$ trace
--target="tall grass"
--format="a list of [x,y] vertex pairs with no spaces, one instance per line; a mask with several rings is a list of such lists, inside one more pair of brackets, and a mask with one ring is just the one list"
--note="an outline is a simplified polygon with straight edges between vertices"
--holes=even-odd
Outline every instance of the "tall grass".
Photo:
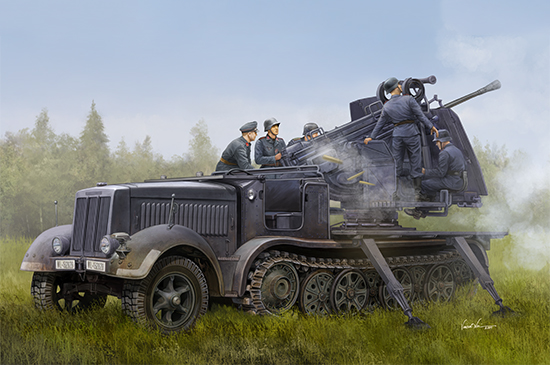
[[[40,312],[34,309],[29,289],[32,274],[19,271],[19,266],[30,241],[19,239],[0,240],[0,364],[7,364],[232,364],[550,364],[549,340],[550,336],[549,314],[550,286],[547,267],[539,271],[515,267],[505,267],[501,263],[510,243],[510,238],[495,241],[490,254],[491,272],[495,285],[505,304],[517,311],[518,315],[503,318],[490,316],[497,308],[488,293],[477,286],[461,287],[453,301],[443,304],[414,305],[414,314],[432,326],[430,330],[414,331],[403,325],[406,318],[401,312],[378,309],[355,316],[307,317],[295,310],[280,316],[253,316],[224,305],[215,305],[197,324],[193,331],[168,336],[137,326],[123,314],[117,298],[111,298],[105,307],[73,315],[54,311]],[[460,329],[463,322],[497,326],[490,329]]]

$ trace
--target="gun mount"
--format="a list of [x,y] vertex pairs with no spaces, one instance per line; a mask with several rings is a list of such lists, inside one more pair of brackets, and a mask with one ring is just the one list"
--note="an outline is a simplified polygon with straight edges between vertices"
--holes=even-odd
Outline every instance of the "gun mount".
[[[351,121],[328,131],[321,129],[309,133],[320,133],[316,138],[306,138],[288,147],[282,159],[284,166],[318,165],[331,189],[331,200],[340,201],[349,218],[380,221],[395,220],[397,211],[406,207],[420,208],[429,216],[446,216],[449,207],[454,204],[460,207],[481,207],[481,196],[488,195],[480,166],[459,117],[451,108],[470,99],[499,88],[501,84],[498,80],[474,92],[443,105],[436,95],[430,101],[426,96],[424,84],[435,84],[437,80],[434,75],[423,79],[408,78],[399,82],[403,85],[403,93],[414,97],[427,117],[433,121],[437,129],[448,129],[454,143],[463,152],[466,162],[466,169],[463,175],[464,185],[459,191],[442,190],[436,202],[419,202],[414,200],[412,181],[407,175],[410,165],[406,157],[404,164],[404,176],[395,176],[395,163],[391,151],[393,125],[384,127],[377,139],[366,145],[362,142],[373,130],[380,116],[384,104],[387,100],[382,83],[378,86],[376,96],[360,99],[350,103]],[[419,125],[421,130],[422,158],[425,169],[437,165],[439,150],[432,141],[428,133]],[[435,108],[429,106],[435,101],[439,102],[439,107]]]

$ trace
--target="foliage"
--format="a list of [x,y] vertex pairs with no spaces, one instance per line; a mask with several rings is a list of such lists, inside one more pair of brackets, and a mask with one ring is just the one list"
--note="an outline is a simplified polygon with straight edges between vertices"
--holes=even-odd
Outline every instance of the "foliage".
[[[278,316],[254,316],[223,305],[215,304],[190,332],[164,336],[135,324],[123,314],[119,300],[111,297],[105,307],[73,315],[55,311],[41,312],[35,309],[29,291],[31,273],[19,271],[19,265],[31,239],[3,239],[0,244],[0,364],[96,364],[100,363],[121,364],[350,364],[550,364],[550,324],[548,320],[550,289],[548,278],[549,266],[539,270],[523,269],[517,261],[507,268],[502,262],[515,260],[510,254],[513,240],[508,238],[496,242],[489,254],[492,276],[505,304],[517,311],[517,315],[503,318],[491,316],[491,312],[497,309],[488,293],[477,285],[462,287],[450,303],[425,305],[413,304],[414,314],[431,325],[432,329],[419,331],[410,330],[403,325],[406,319],[402,312],[379,309],[354,316],[306,316],[294,311]],[[462,329],[462,325],[478,322],[483,325],[497,325],[490,329]]]
[[119,183],[140,181],[159,178],[163,175],[171,177],[192,176],[199,170],[209,174],[214,170],[218,155],[208,136],[208,126],[204,120],[200,120],[191,130],[192,139],[189,146],[189,151],[168,161],[153,151],[151,138],[147,135],[143,142],[137,142],[131,150],[122,138],[114,152],[110,152],[108,144],[109,139],[104,130],[104,123],[93,101],[91,107],[79,139],[65,134],[57,135],[51,127],[47,109],[43,109],[37,117],[33,130],[23,129],[15,133],[8,132],[0,141],[0,235],[34,237],[46,229],[56,225],[54,201],[58,202],[58,224],[70,224],[72,220],[74,197],[78,190],[94,186],[99,182]]

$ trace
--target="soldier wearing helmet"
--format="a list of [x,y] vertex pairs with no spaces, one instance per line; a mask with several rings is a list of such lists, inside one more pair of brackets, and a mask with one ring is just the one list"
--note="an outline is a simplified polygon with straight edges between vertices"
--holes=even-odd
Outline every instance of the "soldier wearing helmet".
[[257,135],[257,121],[253,121],[245,124],[240,128],[241,136],[231,142],[222,153],[220,160],[216,167],[216,171],[227,171],[236,168],[244,169],[245,170],[254,168],[251,164],[250,153],[251,147],[251,142],[255,140]]
[[261,165],[261,168],[282,166],[281,159],[282,153],[285,148],[285,143],[283,139],[278,137],[280,123],[274,118],[270,118],[264,121],[264,130],[268,134],[265,136],[260,138],[256,144],[255,149],[255,160],[256,164]]
[[[424,200],[432,200],[435,195],[442,189],[455,190],[460,190],[464,184],[463,173],[466,168],[465,158],[462,153],[452,142],[451,136],[447,130],[441,129],[438,136],[434,136],[434,141],[440,150],[437,167],[432,169],[421,169],[424,175],[424,179],[421,184],[422,193]],[[417,209],[405,209],[405,213],[409,214],[418,219],[422,216],[422,211]]]
[[368,144],[371,140],[376,139],[383,126],[391,122],[394,126],[392,137],[392,152],[394,156],[396,167],[396,177],[402,176],[403,172],[403,163],[406,151],[408,154],[411,167],[410,173],[415,191],[415,196],[416,200],[420,199],[422,176],[421,146],[420,133],[419,129],[415,122],[421,121],[431,133],[439,133],[433,125],[431,121],[425,116],[416,100],[411,95],[402,95],[402,87],[394,76],[384,81],[384,88],[386,92],[391,94],[391,98],[385,104],[379,119],[373,131],[370,136],[364,139],[364,143]]
[[303,133],[303,137],[298,137],[291,140],[289,142],[287,147],[288,147],[298,142],[303,141],[308,141],[318,136],[319,134],[319,126],[315,123],[311,122],[304,124]]

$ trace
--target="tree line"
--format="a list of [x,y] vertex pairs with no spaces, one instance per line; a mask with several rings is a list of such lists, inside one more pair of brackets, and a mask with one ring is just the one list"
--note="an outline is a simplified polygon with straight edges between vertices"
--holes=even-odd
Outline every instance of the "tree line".
[[99,182],[117,183],[141,181],[166,175],[170,177],[193,176],[199,170],[209,175],[215,168],[219,155],[219,150],[213,146],[208,134],[208,126],[204,120],[198,121],[190,130],[189,152],[167,160],[153,151],[151,138],[147,136],[143,142],[137,142],[131,149],[122,138],[115,151],[111,152],[108,145],[109,139],[104,130],[104,123],[93,101],[84,127],[78,138],[65,134],[56,134],[51,127],[47,109],[43,109],[36,119],[33,130],[23,129],[15,133],[7,132],[0,142],[0,235],[5,236],[18,236],[35,237],[43,231],[55,225],[55,201],[57,201],[58,225],[70,224],[72,220],[74,199],[75,194],[78,190],[94,186]]
[[[189,152],[167,160],[153,151],[151,138],[147,136],[143,142],[137,142],[131,149],[122,138],[114,152],[110,151],[102,120],[93,101],[84,127],[78,138],[65,134],[56,134],[51,127],[47,110],[43,109],[36,119],[33,130],[23,129],[15,133],[9,132],[0,140],[0,235],[35,237],[43,231],[55,225],[55,200],[58,208],[58,225],[71,224],[75,192],[81,189],[94,186],[99,182],[117,183],[141,181],[166,175],[170,177],[193,176],[199,170],[209,175],[214,169],[220,154],[209,138],[207,122],[199,120],[190,130]],[[524,186],[515,186],[509,177],[523,174],[527,158],[523,153],[517,151],[510,156],[504,146],[484,145],[474,138],[474,150],[482,168],[490,196],[483,198],[483,207],[479,209],[467,209],[452,207],[448,218],[429,218],[418,222],[404,221],[406,225],[412,222],[420,229],[439,230],[485,230],[493,228],[506,231],[506,226],[520,222],[527,226],[547,227],[550,210],[550,188],[547,183],[548,173],[542,177],[542,181],[527,194]],[[548,172],[548,164],[541,168]],[[504,219],[494,212],[502,214]]]

